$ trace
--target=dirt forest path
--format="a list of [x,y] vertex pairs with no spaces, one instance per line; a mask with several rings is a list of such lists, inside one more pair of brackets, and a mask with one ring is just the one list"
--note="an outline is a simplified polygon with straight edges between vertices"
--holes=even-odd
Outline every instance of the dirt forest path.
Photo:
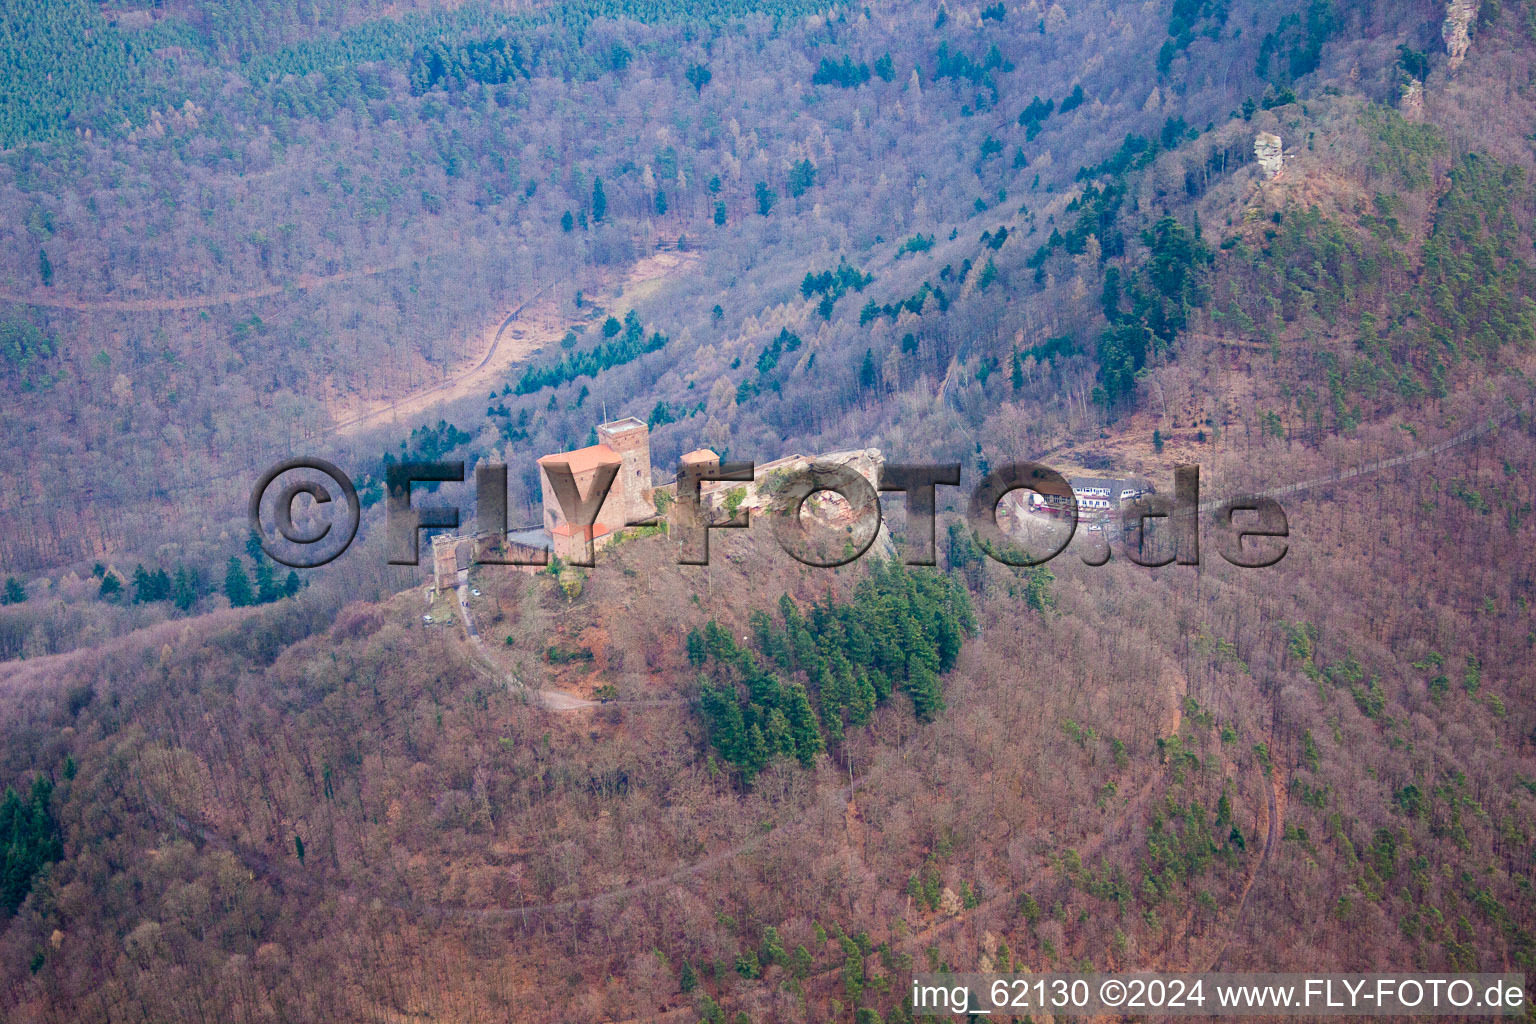
[[[642,892],[714,866],[756,848],[769,833],[765,833],[667,873],[580,898],[514,908],[472,908],[412,905],[410,909],[452,917],[480,919],[566,911],[595,905],[614,898]],[[1512,412],[1408,455],[1381,460],[1347,471],[1295,484],[1266,493],[1274,494],[1291,493],[1414,461],[1440,453],[1501,428],[1512,420],[1516,413]],[[1236,926],[1246,899],[1261,869],[1266,865],[1278,840],[1283,820],[1284,791],[1278,776],[1267,780],[1267,816],[1265,844],[1257,865],[1244,885],[1243,894],[1229,930]],[[937,922],[911,936],[915,939],[934,936],[959,925],[974,912],[969,912]],[[1172,721],[1175,731],[1181,719],[1181,688],[1178,677],[1163,679],[1174,706]],[[1147,779],[1128,800],[1128,807],[1143,806],[1150,796],[1155,779]],[[1084,857],[1092,856],[1109,840],[1109,835],[1101,834],[1089,841],[1079,853]],[[595,705],[584,701],[555,708],[546,704],[548,710],[569,712],[587,709]],[[842,790],[846,802],[867,782],[867,777]],[[635,701],[633,705],[673,705],[687,701]],[[998,905],[1001,896],[984,902],[983,907]],[[492,672],[492,668],[475,658],[481,671]],[[774,831],[798,824],[797,820],[778,825]],[[1214,960],[1224,954],[1225,944]]]
[[[548,296],[554,285],[549,283],[515,307],[487,332],[485,353],[471,368],[395,401],[376,402],[339,420],[321,434],[348,434],[389,420],[413,417],[437,405],[459,399],[502,383],[502,375],[511,365],[563,336],[566,331],[583,322],[580,318],[563,316]],[[367,266],[330,275],[303,274],[288,282],[208,296],[95,299],[56,294],[47,289],[24,294],[0,291],[0,302],[82,312],[172,312],[196,310],[277,296],[286,292],[310,290],[404,268],[419,257],[403,257],[389,263]],[[628,296],[653,290],[698,261],[696,254],[662,249],[633,263],[621,284],[620,294],[598,300],[600,305],[620,306]]]
[[[569,899],[522,906],[476,907],[408,901],[388,901],[389,906],[429,920],[465,920],[479,923],[524,921],[541,915],[564,914],[667,887],[751,853],[770,837],[806,825],[808,813],[689,863],[603,891]],[[234,854],[254,873],[277,885],[354,902],[376,898],[343,888],[339,892],[289,864],[223,836],[208,826],[163,806],[151,805],[149,810],[183,834]],[[1278,844],[1284,820],[1285,793],[1282,776],[1275,774],[1265,780],[1266,800],[1265,840],[1261,853],[1243,886],[1236,907],[1213,956],[1200,958],[1205,971],[1219,968],[1242,920],[1248,897],[1260,874],[1268,866]],[[1270,495],[1286,495],[1407,464],[1442,453],[1505,427],[1519,413],[1511,411],[1434,445],[1404,455],[1369,462],[1347,470],[1268,491]],[[968,922],[979,912],[996,909],[1015,897],[1002,893],[984,901],[979,908],[934,922],[908,935],[899,944],[909,951]],[[696,1011],[686,1004],[631,1019],[635,1022],[696,1018]],[[867,776],[835,793],[838,799],[848,803],[869,780]],[[1131,797],[1129,806],[1143,806],[1154,788],[1149,778]],[[1111,836],[1100,833],[1085,845],[1081,855],[1092,856]],[[540,701],[550,711],[574,712],[592,707],[589,701],[559,707]],[[840,969],[835,967],[813,974],[809,980],[818,981],[834,976]],[[1177,696],[1180,688],[1174,681],[1169,696]],[[480,671],[492,672],[491,666],[479,663]],[[498,668],[495,675],[512,688]],[[1179,718],[1175,699],[1175,724]]]
[[292,281],[239,291],[206,296],[160,297],[125,299],[100,299],[72,297],[46,290],[22,294],[0,291],[0,301],[23,305],[86,312],[170,312],[196,310],[271,297],[290,291],[306,291],[403,268],[420,257],[403,257],[386,264],[372,265],[328,275],[300,274]]
[[[1399,455],[1366,461],[1347,469],[1286,485],[1258,491],[1241,497],[1279,498],[1412,464],[1444,453],[1476,439],[1498,432],[1521,415],[1530,412],[1532,403],[1528,400],[1515,407],[1507,408],[1478,425],[1466,429],[1438,443]],[[1198,513],[1203,514],[1220,509],[1236,497],[1230,496],[1219,499],[1202,501],[1198,507]]]
[[1224,931],[1221,943],[1213,955],[1203,965],[1194,968],[1203,973],[1219,969],[1222,965],[1228,948],[1241,923],[1249,895],[1260,874],[1268,865],[1278,842],[1284,821],[1285,790],[1282,775],[1272,772],[1266,780],[1267,818],[1265,842],[1260,857],[1243,885],[1239,899],[1230,923]]
[[531,687],[514,672],[496,663],[487,650],[476,626],[469,600],[471,589],[465,572],[456,588],[457,599],[464,625],[464,634],[455,636],[465,646],[464,654],[473,670],[505,688],[510,695],[523,698],[550,711],[560,713],[591,710],[606,707],[625,709],[640,707],[676,707],[692,703],[688,698],[664,698],[602,701],[589,699],[561,690],[548,687]]
[[[643,877],[626,884],[597,893],[556,901],[516,906],[473,907],[416,900],[380,900],[376,892],[355,893],[350,882],[332,884],[295,865],[285,857],[281,859],[233,839],[194,817],[146,797],[146,807],[160,820],[186,836],[235,855],[250,871],[281,889],[326,894],[355,904],[378,902],[421,919],[485,922],[526,922],[530,917],[571,912],[678,883],[692,876],[724,864],[759,847],[771,837],[804,823],[804,817],[791,820],[660,874]],[[844,803],[866,782],[861,779],[851,787],[845,786],[834,795]]]
[[[586,322],[585,318],[562,314],[551,295],[553,283],[544,286],[509,312],[493,329],[489,329],[486,351],[474,366],[442,381],[394,401],[379,404],[339,420],[324,434],[349,434],[386,422],[414,418],[439,405],[492,390],[505,383],[504,376],[513,364],[560,340],[566,332]],[[616,295],[604,295],[595,301],[599,307],[619,308],[637,292],[642,294],[662,286],[697,262],[697,255],[664,249],[633,263]]]
[[[589,895],[518,907],[472,907],[390,900],[391,907],[434,920],[464,920],[476,922],[517,921],[552,913],[565,914],[672,885],[752,852],[773,835],[804,824],[808,817],[801,817],[667,871]],[[345,888],[338,893],[286,863],[279,863],[262,851],[245,847],[181,813],[156,805],[149,809],[183,835],[233,853],[255,874],[274,884],[354,902],[366,898]],[[1234,912],[1223,933],[1220,946],[1208,957],[1201,956],[1199,967],[1206,971],[1219,968],[1242,920],[1250,892],[1273,855],[1283,827],[1285,794],[1279,775],[1266,779],[1265,841],[1259,858],[1245,881]],[[1409,454],[1369,462],[1351,469],[1303,481],[1267,492],[1271,495],[1289,494],[1421,460],[1447,451],[1506,426],[1518,414],[1512,411]],[[1010,893],[987,898],[977,909],[934,922],[906,936],[900,945],[909,951],[968,922],[979,912],[997,909],[1015,897]],[[625,1020],[622,1024],[695,1018],[697,1011],[686,1004]],[[1153,789],[1150,779],[1132,795],[1130,806],[1142,807]],[[1092,856],[1110,837],[1103,833],[1086,844],[1081,855]],[[590,708],[586,702],[560,707],[545,703],[546,710],[569,713]],[[867,776],[837,795],[846,803],[868,780]],[[823,981],[841,970],[834,967],[817,973],[807,980]],[[480,671],[491,673],[491,667],[474,658]],[[1170,696],[1178,696],[1178,685],[1170,685]],[[1175,699],[1174,723],[1180,719]]]
[[434,406],[484,390],[500,382],[501,375],[512,363],[533,353],[549,341],[558,339],[564,331],[548,328],[531,332],[513,331],[514,337],[508,338],[509,330],[530,306],[537,304],[553,287],[547,284],[527,300],[514,308],[491,333],[485,356],[471,369],[393,402],[383,404],[340,420],[322,433],[327,434],[349,434],[385,421],[413,417]]

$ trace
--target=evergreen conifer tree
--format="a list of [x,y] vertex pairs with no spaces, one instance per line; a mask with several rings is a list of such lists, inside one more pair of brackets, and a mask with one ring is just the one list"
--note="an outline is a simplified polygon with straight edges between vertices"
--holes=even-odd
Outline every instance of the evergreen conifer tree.
[[595,177],[593,186],[591,206],[593,223],[601,223],[606,216],[607,200],[601,177]]
[[237,555],[231,556],[228,563],[224,583],[224,592],[232,607],[246,607],[255,603],[255,594],[252,589],[250,581]]

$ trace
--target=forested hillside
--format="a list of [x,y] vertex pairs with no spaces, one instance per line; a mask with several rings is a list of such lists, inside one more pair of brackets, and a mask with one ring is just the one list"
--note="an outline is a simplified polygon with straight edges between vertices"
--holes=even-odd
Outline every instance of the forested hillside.
[[[1140,260],[1140,233],[1163,211],[1249,185],[1253,131],[1285,117],[1327,123],[1335,97],[1278,106],[1313,63],[1341,72],[1362,63],[1369,100],[1393,100],[1397,52],[1372,31],[1406,34],[1412,47],[1432,45],[1435,5],[1398,17],[1352,8],[1294,26],[1280,9],[1215,7],[1192,28],[1156,8],[1023,6],[996,18],[970,10],[572,4],[515,12],[475,4],[374,19],[365,4],[100,11],[83,0],[50,0],[36,17],[15,12],[7,52],[19,98],[4,169],[6,245],[0,271],[10,344],[8,451],[43,450],[54,471],[13,475],[5,505],[25,524],[0,551],[9,572],[174,542],[207,569],[227,559],[230,519],[198,529],[165,523],[171,493],[210,508],[236,507],[249,473],[301,446],[327,448],[365,474],[378,442],[329,430],[364,402],[403,397],[477,362],[489,327],[529,301],[578,323],[571,373],[556,371],[558,330],[526,366],[509,368],[511,427],[468,397],[449,411],[479,456],[516,445],[517,465],[585,437],[592,400],[657,420],[664,451],[858,438],[879,429],[890,396],[943,389],[968,431],[981,427],[1017,348],[1042,439],[1109,418],[1112,402],[1094,403],[1099,281]],[[618,361],[599,354],[594,303],[633,306],[672,346]],[[704,270],[628,300],[616,295],[627,266],[659,243],[701,253]],[[102,51],[99,75],[58,63],[78,35]],[[767,343],[787,327],[808,344],[754,375]],[[862,276],[801,296],[794,286],[845,264]],[[1146,40],[1171,32],[1174,55],[1144,53]],[[1121,398],[1124,373],[1109,370],[1102,397]],[[76,102],[40,87],[48,77],[82,94]],[[950,426],[919,430],[923,443],[945,444]],[[804,394],[828,396],[803,416]]]
[[[453,633],[414,629],[415,595],[328,614],[307,599],[169,625],[53,661],[11,663],[5,681],[6,773],[22,784],[35,776],[62,834],[1,941],[11,1016],[49,1020],[195,1019],[200,1005],[225,1006],[234,1019],[590,1018],[804,1020],[851,1014],[905,1021],[903,974],[928,967],[1316,969],[1497,970],[1529,961],[1531,818],[1530,573],[1485,562],[1486,551],[1529,544],[1534,438],[1527,421],[1468,445],[1454,464],[1413,467],[1287,502],[1297,534],[1283,590],[1251,571],[1085,567],[1075,556],[1039,577],[945,553],[976,607],[977,637],[960,636],[935,709],[904,689],[829,713],[838,685],[814,660],[858,657],[859,640],[814,640],[889,587],[875,565],[833,574],[796,567],[764,536],[723,541],[715,567],[681,568],[660,536],[616,547],[573,604],[550,577],[480,572],[485,630],[517,637],[524,679],[574,688],[590,676],[614,688],[605,708],[563,716],[511,696]],[[730,700],[767,709],[763,741],[739,747]],[[1482,418],[1477,406],[1445,402],[1441,412],[1464,423]],[[765,690],[796,706],[777,729]],[[1306,466],[1274,441],[1271,457],[1300,473]]]
[[[1533,632],[1536,324],[1536,2],[1483,0],[1461,25],[1442,2],[1196,0],[834,5],[783,2],[494,4],[45,0],[0,11],[0,388],[4,388],[0,629],[0,1016],[20,1021],[341,1020],[910,1021],[904,984],[917,969],[1535,971]],[[506,461],[517,523],[538,518],[537,456],[595,441],[594,423],[622,414],[648,421],[658,481],[696,447],[737,460],[878,446],[892,462],[961,462],[967,489],[991,468],[1025,459],[1171,484],[1175,464],[1199,463],[1206,498],[1278,488],[1291,525],[1286,559],[1263,571],[1206,561],[1146,570],[1089,536],[1046,568],[1010,569],[985,556],[961,518],[965,491],[940,488],[939,566],[803,568],[759,530],[716,534],[710,567],[681,566],[661,526],[622,538],[588,571],[472,571],[478,637],[422,621],[421,572],[385,566],[381,476],[400,458]],[[248,538],[245,500],[263,467],[291,455],[324,456],[353,474],[366,506],[360,543],[330,567],[289,575]],[[1259,134],[1278,135],[1283,169],[1259,165]],[[898,552],[909,524],[886,502]],[[471,510],[471,486],[438,492]]]

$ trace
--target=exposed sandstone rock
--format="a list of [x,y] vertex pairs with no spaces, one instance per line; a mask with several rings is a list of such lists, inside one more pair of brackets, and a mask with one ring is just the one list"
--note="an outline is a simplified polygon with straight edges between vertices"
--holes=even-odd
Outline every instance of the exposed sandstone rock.
[[1449,56],[1448,70],[1455,71],[1464,61],[1471,44],[1470,28],[1478,15],[1481,4],[1480,0],[1449,0],[1446,18],[1442,26],[1442,36],[1445,42]]
[[1284,164],[1282,140],[1279,136],[1268,132],[1260,132],[1255,139],[1255,156],[1266,178],[1273,179],[1280,177],[1283,172]]

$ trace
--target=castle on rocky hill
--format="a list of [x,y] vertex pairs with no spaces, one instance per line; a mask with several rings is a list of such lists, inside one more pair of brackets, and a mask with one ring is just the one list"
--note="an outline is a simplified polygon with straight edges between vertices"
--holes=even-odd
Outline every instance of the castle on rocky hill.
[[[531,572],[551,556],[567,561],[584,559],[588,529],[595,551],[609,545],[625,528],[656,520],[658,494],[675,495],[675,482],[656,486],[653,481],[648,425],[633,416],[596,425],[597,443],[568,452],[547,454],[538,459],[543,517],[538,524],[509,531],[503,539],[442,534],[433,540],[433,585],[440,590],[454,587],[488,543],[495,548],[497,559],[524,563]],[[764,512],[770,507],[780,479],[814,463],[851,466],[877,489],[884,458],[879,449],[860,449],[818,456],[790,455],[754,466],[753,482],[705,481],[701,487],[700,504],[707,512],[726,514],[720,510]],[[588,495],[601,476],[614,471],[614,479],[591,527],[585,528],[572,523],[559,502],[550,474],[551,467],[568,466],[579,494]],[[853,514],[838,495],[817,503],[817,514],[836,522]],[[698,449],[680,457],[683,465],[718,465],[720,458],[712,449]]]

